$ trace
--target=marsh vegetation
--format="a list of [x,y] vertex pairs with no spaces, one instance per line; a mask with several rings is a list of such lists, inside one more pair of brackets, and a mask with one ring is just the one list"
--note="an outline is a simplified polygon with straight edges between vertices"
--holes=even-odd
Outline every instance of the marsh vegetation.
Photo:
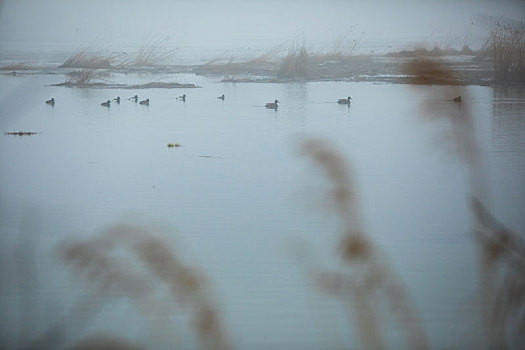
[[491,55],[494,67],[495,77],[497,83],[525,83],[525,25],[523,22],[512,25],[505,25],[496,21],[487,41],[486,48],[487,53]]

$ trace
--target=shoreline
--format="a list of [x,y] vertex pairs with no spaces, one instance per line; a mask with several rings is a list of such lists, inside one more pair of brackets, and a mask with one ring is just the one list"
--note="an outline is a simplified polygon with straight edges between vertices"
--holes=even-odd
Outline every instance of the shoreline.
[[[407,84],[413,84],[410,75],[406,73],[405,67],[408,63],[416,61],[433,61],[454,73],[455,81],[454,85],[502,86],[524,86],[523,82],[502,84],[495,81],[492,60],[473,55],[431,56],[422,56],[362,55],[337,57],[312,56],[308,58],[302,74],[290,77],[281,76],[279,71],[283,64],[282,60],[268,61],[254,59],[242,62],[235,62],[180,65],[162,65],[146,67],[124,67],[120,66],[100,68],[89,68],[73,67],[63,68],[46,64],[42,65],[33,65],[26,63],[11,64],[0,68],[0,74],[14,76],[33,74],[45,74],[66,75],[80,71],[91,71],[104,72],[110,74],[148,74],[152,75],[152,80],[145,84],[119,84],[102,82],[97,80],[81,83],[67,80],[50,85],[57,86],[84,88],[187,88],[194,84],[183,84],[172,81],[168,82],[160,82],[154,79],[155,75],[186,74],[193,74],[200,76],[217,77],[217,82],[230,83],[279,83],[302,82],[361,82]],[[450,81],[431,81],[426,85],[451,85]]]

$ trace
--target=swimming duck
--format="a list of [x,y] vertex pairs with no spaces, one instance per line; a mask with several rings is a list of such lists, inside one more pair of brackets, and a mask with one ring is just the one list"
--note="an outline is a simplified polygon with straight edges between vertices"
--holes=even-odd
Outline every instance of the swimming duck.
[[453,99],[453,101],[457,103],[461,103],[462,101],[462,100],[461,96],[459,96]]
[[133,97],[129,98],[129,100],[133,100],[134,102],[138,102],[138,95],[134,95]]
[[140,101],[140,103],[138,104],[145,105],[149,105],[149,98],[148,98],[145,100]]
[[116,96],[118,97],[113,100],[116,101],[117,104],[120,104],[120,100],[121,100],[119,96]]
[[54,105],[55,103],[55,99],[53,98],[49,99],[51,100],[46,100],[45,103],[51,105],[55,106]]
[[108,101],[101,103],[101,106],[107,107],[111,107],[110,106],[111,101],[110,100],[106,100]]
[[224,102],[225,98],[225,95],[223,94],[220,96],[216,98],[223,100]]
[[186,99],[186,94],[182,94],[184,95],[177,97],[177,99],[179,99],[183,101],[184,103]]
[[276,100],[272,103],[266,103],[265,107],[269,109],[273,109],[277,110],[279,101],[277,100]]
[[350,100],[353,99],[349,96],[345,99],[339,99],[337,103],[340,104],[345,104],[350,105]]

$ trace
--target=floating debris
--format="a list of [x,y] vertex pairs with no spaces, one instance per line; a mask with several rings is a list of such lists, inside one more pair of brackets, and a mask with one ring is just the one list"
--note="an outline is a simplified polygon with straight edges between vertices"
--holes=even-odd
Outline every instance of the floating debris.
[[207,155],[198,155],[195,157],[204,158],[222,158],[221,156]]
[[19,131],[15,131],[13,132],[6,132],[3,134],[7,135],[24,136],[29,136],[34,135],[39,133],[35,132],[31,132]]

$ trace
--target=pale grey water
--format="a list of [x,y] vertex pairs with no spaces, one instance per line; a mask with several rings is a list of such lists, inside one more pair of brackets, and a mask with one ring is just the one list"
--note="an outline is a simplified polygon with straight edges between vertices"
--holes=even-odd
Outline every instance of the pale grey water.
[[[3,346],[16,347],[16,330],[21,317],[17,304],[22,298],[17,286],[14,252],[18,241],[33,242],[39,285],[29,297],[35,307],[31,335],[43,330],[64,310],[81,288],[54,255],[56,245],[65,238],[89,237],[108,225],[121,222],[150,222],[171,227],[175,233],[170,239],[186,262],[198,266],[209,276],[227,328],[237,349],[316,349],[359,348],[349,320],[338,303],[315,289],[287,248],[291,237],[299,237],[311,244],[322,266],[334,266],[338,221],[322,209],[326,180],[296,150],[302,138],[313,136],[330,140],[344,155],[353,168],[368,234],[379,244],[411,293],[433,348],[466,348],[480,341],[480,329],[476,322],[477,274],[464,164],[452,155],[454,148],[440,137],[443,125],[423,120],[419,106],[425,97],[409,85],[351,83],[223,84],[215,79],[183,74],[170,80],[197,84],[203,88],[167,90],[78,89],[46,86],[66,79],[61,75],[4,75],[0,77],[0,131],[36,131],[37,135],[20,137],[8,135],[0,136],[0,242],[2,269],[0,302]],[[472,111],[491,196],[490,208],[500,221],[523,236],[525,199],[525,90],[469,86],[464,88]],[[173,338],[185,348],[196,347],[184,317],[173,322],[178,337],[158,340],[138,312],[124,301],[112,302],[75,336],[84,336],[93,331],[107,330],[155,348],[169,348]],[[111,76],[112,81],[155,81],[150,76]],[[125,100],[135,93],[151,100],[149,108]],[[124,101],[104,109],[99,103],[119,95]],[[350,94],[355,101],[349,108],[333,102]],[[264,104],[278,98],[282,106],[276,111],[264,109]],[[393,348],[401,346],[398,334],[387,333]],[[53,108],[43,103],[51,96],[57,101]],[[428,91],[442,92],[447,87],[424,87]],[[184,92],[188,95],[186,103],[175,99]],[[169,142],[183,145],[179,148],[167,148]],[[226,101],[215,98],[224,92]]]

